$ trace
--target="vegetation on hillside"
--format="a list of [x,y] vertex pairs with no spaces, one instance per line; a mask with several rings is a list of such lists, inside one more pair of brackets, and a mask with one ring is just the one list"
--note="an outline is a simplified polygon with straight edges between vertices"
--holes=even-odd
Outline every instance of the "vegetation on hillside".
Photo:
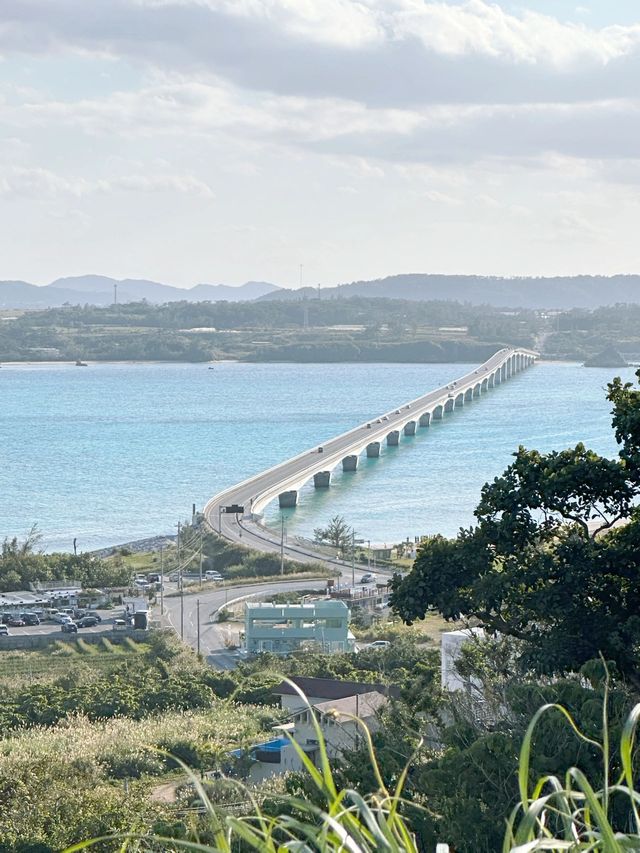
[[618,305],[589,311],[580,309],[551,313],[526,309],[503,310],[492,306],[448,301],[419,302],[399,299],[355,297],[247,302],[178,302],[155,306],[142,302],[99,307],[90,305],[24,312],[0,325],[0,360],[160,360],[202,362],[217,359],[314,362],[359,361],[423,362],[482,361],[503,344],[540,348],[546,357],[583,360],[612,345],[636,360],[640,351],[640,304]]
[[402,300],[354,298],[345,300],[316,300],[307,302],[203,303],[180,302],[157,306],[144,303],[132,303],[102,308],[88,305],[24,313],[0,327],[0,361],[21,360],[174,360],[194,362],[228,358],[263,361],[276,360],[303,361],[482,361],[501,344],[531,345],[542,326],[534,312],[505,313],[490,307],[464,305],[452,302],[415,303]]

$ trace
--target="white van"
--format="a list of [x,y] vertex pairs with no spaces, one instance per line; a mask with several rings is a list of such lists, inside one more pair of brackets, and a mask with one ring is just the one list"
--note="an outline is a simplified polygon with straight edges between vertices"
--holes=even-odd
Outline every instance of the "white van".
[[222,575],[218,572],[214,570],[209,570],[205,572],[205,580],[210,581],[222,581],[223,579]]

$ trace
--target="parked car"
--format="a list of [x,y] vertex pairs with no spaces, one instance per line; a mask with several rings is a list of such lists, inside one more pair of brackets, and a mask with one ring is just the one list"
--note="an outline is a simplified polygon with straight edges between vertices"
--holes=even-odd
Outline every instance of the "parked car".
[[211,581],[222,581],[223,579],[222,575],[218,572],[213,570],[209,570],[205,572],[205,579]]
[[118,630],[125,629],[127,626],[127,622],[126,620],[121,618],[116,618],[118,619],[114,619],[113,626],[113,630]]
[[67,623],[72,622],[71,618],[67,613],[58,612],[52,616],[52,621],[53,621],[59,624],[63,624]]
[[363,575],[360,579],[359,584],[366,584],[375,583],[376,579],[375,574],[368,572]]
[[0,636],[8,636],[9,634],[8,628],[6,624],[0,624]]
[[99,624],[99,620],[93,615],[80,618],[76,624],[78,628],[87,628],[94,627]]
[[75,622],[70,620],[67,622],[62,623],[61,627],[61,631],[67,633],[77,633],[78,627]]
[[31,626],[36,626],[40,624],[40,620],[36,613],[32,612],[27,612],[20,614],[20,617],[26,625]]
[[23,619],[14,616],[8,619],[5,623],[10,627],[24,627],[26,623]]
[[382,640],[376,640],[364,646],[364,649],[381,650],[388,648],[391,645],[390,641]]
[[44,612],[43,620],[48,621],[56,621],[56,617],[60,611],[54,608],[46,608]]
[[161,578],[160,574],[156,573],[151,573],[147,575],[147,579],[149,583],[159,583],[161,579]]

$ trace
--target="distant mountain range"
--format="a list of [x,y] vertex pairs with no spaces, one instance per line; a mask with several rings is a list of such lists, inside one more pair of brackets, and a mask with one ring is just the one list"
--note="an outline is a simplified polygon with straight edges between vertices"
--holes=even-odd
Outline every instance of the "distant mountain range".
[[147,280],[129,279],[118,280],[104,276],[90,275],[57,279],[47,286],[35,286],[23,281],[0,281],[0,308],[32,309],[89,303],[100,306],[113,304],[116,283],[118,303],[143,300],[157,304],[175,301],[243,301],[283,299],[290,300],[341,298],[356,296],[376,298],[396,298],[416,301],[445,300],[512,308],[551,309],[592,308],[619,303],[640,303],[640,275],[541,277],[502,278],[489,276],[414,274],[403,274],[370,281],[360,281],[320,289],[309,287],[291,290],[265,282],[248,282],[241,286],[201,284],[185,289]]
[[120,280],[98,275],[87,275],[57,279],[46,286],[36,286],[23,281],[0,281],[0,308],[11,309],[31,309],[59,307],[67,303],[74,305],[87,303],[100,306],[112,304],[114,300],[114,285],[117,285],[117,300],[122,303],[143,300],[157,304],[185,300],[193,302],[204,301],[250,301],[277,290],[278,286],[264,282],[248,282],[241,286],[199,284],[189,289],[180,288],[148,280],[126,279]]
[[261,296],[259,300],[286,299],[309,299],[356,296],[397,298],[416,301],[449,300],[479,305],[484,304],[508,308],[559,309],[583,308],[588,309],[619,303],[640,303],[640,275],[543,277],[500,278],[491,276],[412,274],[402,274],[371,281],[361,281],[320,289],[309,287],[297,290],[281,289]]

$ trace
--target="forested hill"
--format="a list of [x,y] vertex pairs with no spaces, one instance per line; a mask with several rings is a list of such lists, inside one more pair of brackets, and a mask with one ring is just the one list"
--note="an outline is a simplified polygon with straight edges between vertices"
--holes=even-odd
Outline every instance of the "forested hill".
[[329,298],[333,296],[348,297],[354,296],[395,298],[414,301],[451,300],[479,305],[483,304],[509,308],[552,309],[569,310],[573,308],[593,309],[602,306],[624,303],[640,303],[640,275],[548,277],[525,277],[511,278],[453,275],[403,274],[370,281],[359,281],[322,289],[308,288],[301,290],[281,289],[260,297],[260,301],[311,298]]

